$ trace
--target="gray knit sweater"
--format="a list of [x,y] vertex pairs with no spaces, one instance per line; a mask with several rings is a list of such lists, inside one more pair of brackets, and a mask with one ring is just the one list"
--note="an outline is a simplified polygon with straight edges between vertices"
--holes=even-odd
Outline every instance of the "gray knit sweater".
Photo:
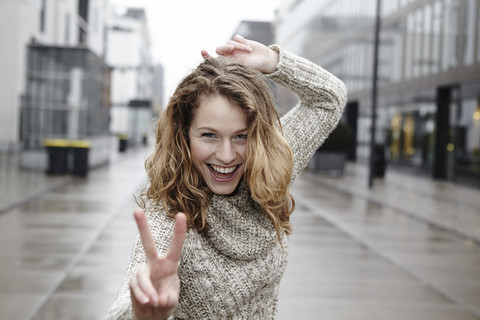
[[[258,204],[249,197],[248,187],[242,183],[237,194],[233,196],[213,195],[207,215],[209,230],[205,233],[199,233],[192,229],[188,231],[182,252],[178,271],[180,282],[180,300],[172,319],[274,319],[276,315],[280,281],[287,265],[287,236],[282,237],[284,248],[279,244],[275,229]],[[271,46],[280,53],[280,60],[276,72],[267,76],[279,84],[290,89],[298,95],[301,102],[281,119],[284,131],[293,153],[295,162],[293,173],[293,180],[297,177],[315,151],[337,124],[341,116],[346,100],[346,88],[341,81],[320,67],[304,59],[282,50],[277,46]],[[141,241],[138,236],[134,246],[133,254],[119,294],[109,312],[108,319],[132,319],[132,311],[129,287],[129,279],[146,260]],[[166,254],[173,233],[174,221],[168,218],[161,207],[152,205],[145,209],[160,257]]]

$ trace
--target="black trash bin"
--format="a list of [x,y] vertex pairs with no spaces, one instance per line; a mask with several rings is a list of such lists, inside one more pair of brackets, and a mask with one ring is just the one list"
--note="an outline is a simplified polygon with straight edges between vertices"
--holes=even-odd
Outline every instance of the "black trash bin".
[[82,177],[86,177],[88,173],[89,169],[89,158],[90,142],[83,140],[75,140],[70,142],[70,147],[72,152],[73,158],[71,171],[72,175]]
[[123,134],[119,135],[118,134],[119,142],[119,152],[125,152],[127,150],[128,144],[128,139],[126,135],[121,135]]
[[44,142],[44,146],[46,147],[48,155],[48,167],[46,173],[50,175],[62,175],[68,173],[68,141],[64,139],[45,139]]
[[385,175],[386,167],[385,146],[382,144],[377,144],[374,146],[373,169],[373,173],[374,177],[376,177],[383,178]]

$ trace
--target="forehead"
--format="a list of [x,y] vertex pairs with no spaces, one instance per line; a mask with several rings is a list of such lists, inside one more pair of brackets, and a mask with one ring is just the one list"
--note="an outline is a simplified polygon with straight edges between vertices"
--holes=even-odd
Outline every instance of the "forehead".
[[222,95],[211,95],[213,96],[201,97],[199,105],[196,109],[193,117],[192,126],[196,127],[207,126],[213,126],[225,128],[232,127],[239,128],[237,127],[242,127],[246,128],[247,122],[247,116],[245,111],[237,104],[232,102]]

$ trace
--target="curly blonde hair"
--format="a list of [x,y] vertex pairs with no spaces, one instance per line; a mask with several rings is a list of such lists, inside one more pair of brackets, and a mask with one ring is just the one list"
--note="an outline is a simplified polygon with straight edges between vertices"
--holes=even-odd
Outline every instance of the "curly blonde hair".
[[284,136],[279,117],[274,107],[272,98],[268,86],[260,73],[241,65],[219,58],[211,58],[202,62],[192,73],[185,77],[177,87],[166,108],[157,122],[155,151],[147,158],[145,165],[150,184],[140,197],[145,207],[145,200],[152,200],[157,204],[162,203],[168,215],[173,218],[177,212],[184,212],[187,217],[188,226],[201,232],[207,228],[207,211],[212,193],[203,180],[201,174],[193,164],[189,146],[189,137],[188,132],[193,118],[202,98],[214,95],[220,95],[237,105],[246,113],[248,126],[245,170],[243,175],[253,200],[258,203],[275,227],[279,241],[282,232],[291,233],[289,218],[295,207],[295,202],[289,190],[293,165],[293,154]]

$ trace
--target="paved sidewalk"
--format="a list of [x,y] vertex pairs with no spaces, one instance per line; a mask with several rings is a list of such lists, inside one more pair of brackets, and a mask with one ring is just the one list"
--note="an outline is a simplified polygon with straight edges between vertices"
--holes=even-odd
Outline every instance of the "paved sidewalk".
[[[279,320],[296,319],[365,320],[369,319],[410,320],[461,320],[480,319],[480,246],[474,242],[420,221],[407,212],[408,204],[398,210],[387,200],[392,197],[384,197],[385,201],[370,200],[364,187],[352,187],[354,173],[350,172],[345,178],[332,178],[305,173],[295,182],[294,193],[298,207],[292,218],[294,232],[291,237],[289,263],[280,289]],[[385,189],[382,194],[394,193],[401,197],[402,193],[377,183],[371,194],[379,188]],[[365,186],[367,180],[362,180]]]
[[0,153],[0,191],[0,214],[7,212],[23,204],[38,198],[52,191],[60,189],[74,181],[70,175],[53,176],[49,176],[40,171],[23,170],[19,166],[20,161],[18,153]]
[[[90,172],[88,179],[73,179],[71,183],[60,189],[56,189],[23,205],[18,206],[0,215],[0,253],[2,257],[0,264],[0,320],[15,319],[103,319],[109,306],[112,302],[125,272],[136,231],[132,216],[135,205],[133,197],[145,184],[144,162],[146,149],[132,149],[108,166]],[[21,185],[15,187],[21,190]]]
[[307,174],[308,177],[325,186],[377,203],[394,210],[398,213],[404,214],[437,227],[457,234],[480,243],[480,189],[461,185],[446,181],[436,180],[427,177],[403,173],[388,169],[384,179],[375,178],[373,189],[367,188],[368,167],[361,164],[349,163],[345,175],[341,178],[331,178],[316,174]]
[[[480,319],[480,246],[475,242],[420,221],[414,208],[409,202],[416,200],[415,192],[403,190],[398,186],[408,187],[411,182],[414,188],[431,185],[429,196],[423,195],[425,200],[439,207],[434,199],[441,200],[445,190],[456,189],[455,185],[441,182],[442,188],[433,188],[438,183],[417,177],[390,174],[387,181],[377,181],[373,190],[366,189],[365,167],[350,165],[347,175],[342,178],[333,178],[305,173],[295,183],[294,187],[297,209],[292,218],[294,232],[291,237],[289,263],[281,288],[278,319],[323,319],[348,320],[381,319],[455,320]],[[475,206],[480,192],[466,189],[473,198],[465,198],[464,207]],[[443,201],[443,215],[455,215]],[[450,196],[450,201],[457,201]]]

